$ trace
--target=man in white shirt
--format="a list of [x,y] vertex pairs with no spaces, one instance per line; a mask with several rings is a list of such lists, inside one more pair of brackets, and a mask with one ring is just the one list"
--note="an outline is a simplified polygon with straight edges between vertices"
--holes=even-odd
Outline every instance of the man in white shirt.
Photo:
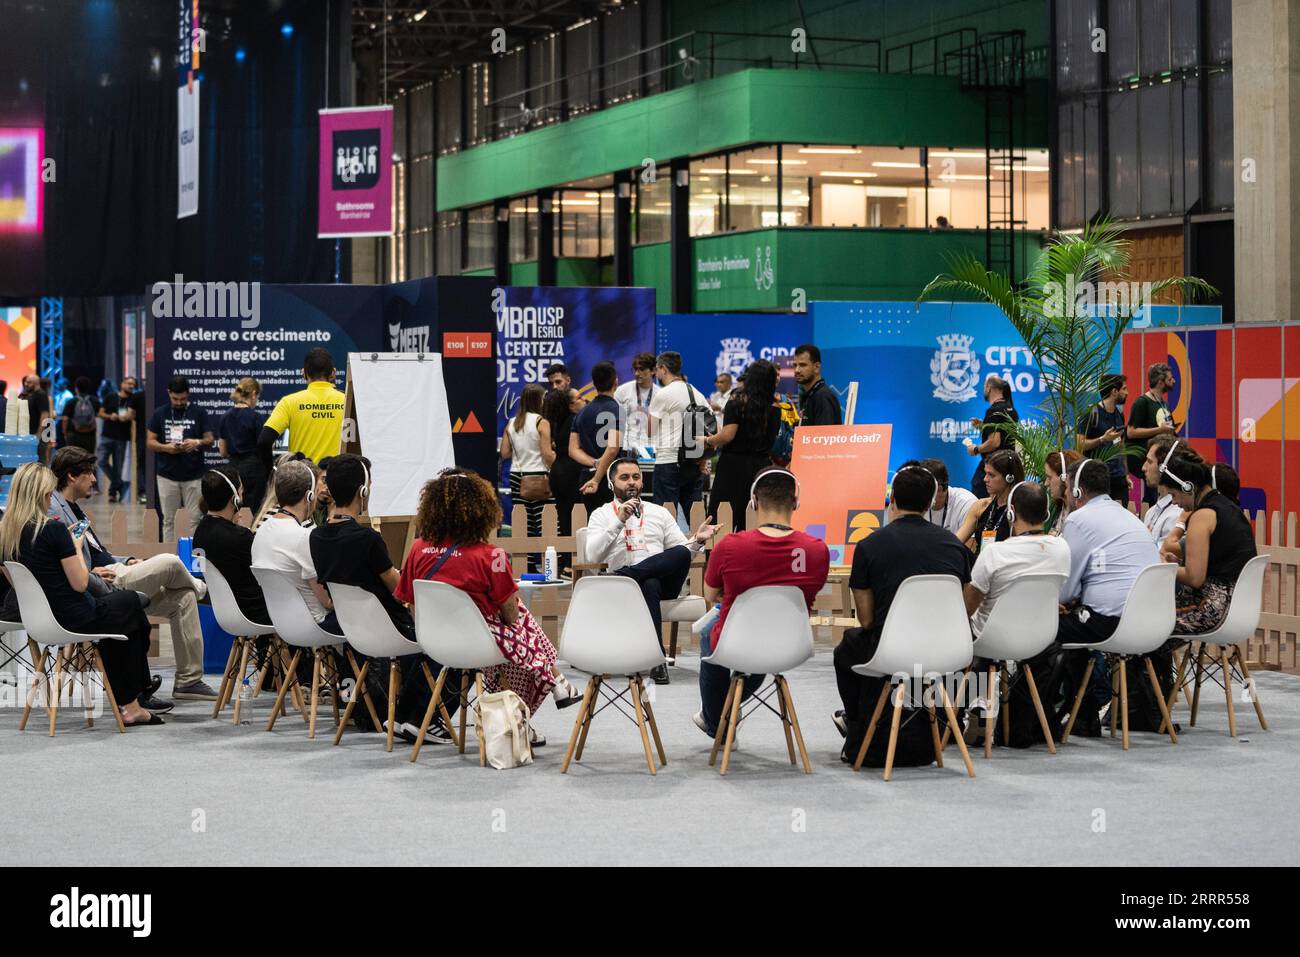
[[1158,498],[1150,505],[1143,522],[1159,547],[1178,521],[1182,510],[1173,500],[1174,482],[1160,471],[1160,466],[1172,449],[1181,441],[1168,435],[1160,435],[1150,442],[1142,466],[1142,473],[1146,488],[1156,490]]
[[654,377],[656,358],[652,353],[642,351],[633,358],[633,379],[619,385],[613,393],[621,408],[620,420],[623,424],[622,449],[634,459],[639,455],[638,448],[650,445],[649,424],[649,406],[658,390]]
[[[614,493],[614,501],[602,506],[591,515],[587,529],[586,560],[606,563],[610,572],[631,578],[639,584],[657,633],[662,641],[660,600],[678,597],[686,580],[693,554],[698,553],[719,528],[705,522],[688,542],[671,515],[662,506],[641,500],[642,478],[637,461],[621,457],[610,468],[607,476]],[[651,674],[657,684],[668,684],[667,668],[661,665]]]
[[[1057,642],[1061,644],[1103,642],[1114,633],[1134,582],[1142,570],[1161,561],[1157,546],[1139,518],[1110,496],[1112,475],[1104,462],[1087,458],[1068,469],[1066,493],[1072,505],[1061,536],[1070,547],[1071,571],[1061,591],[1062,612],[1059,619]],[[1099,668],[1101,686],[1095,681],[1079,715],[1075,733],[1093,737],[1101,734],[1097,714],[1110,700],[1104,689],[1110,678]],[[1065,676],[1063,695],[1068,707],[1079,686],[1091,653],[1083,649],[1065,652],[1062,663]]]
[[332,603],[328,591],[318,582],[309,544],[311,527],[303,527],[315,505],[317,482],[315,473],[308,460],[288,462],[276,468],[273,478],[274,490],[279,506],[258,529],[254,537],[251,552],[254,566],[275,569],[291,576],[313,618],[331,632],[343,635],[332,615]]
[[1048,515],[1048,495],[1041,485],[1029,481],[1016,486],[1008,500],[1013,514],[1012,537],[1000,542],[991,543],[982,548],[971,573],[971,582],[964,586],[964,595],[974,637],[979,638],[995,603],[1016,580],[1026,575],[1048,574],[1057,576],[1063,584],[1071,571],[1071,550],[1064,537],[1046,535],[1043,527]]
[[721,428],[725,406],[734,389],[733,379],[730,373],[722,372],[715,377],[715,390],[709,397],[709,405],[714,413],[719,428]]
[[[707,398],[681,377],[682,361],[680,353],[663,352],[657,359],[655,372],[661,386],[650,403],[651,438],[655,449],[653,488],[655,501],[661,504],[674,503],[677,522],[684,535],[690,531],[690,509],[702,486],[701,463],[709,450],[702,440],[703,435],[693,432],[695,425],[705,426],[704,417],[709,417]],[[692,405],[698,407],[698,412],[689,411]],[[701,417],[699,423],[692,423],[695,416]]]
[[918,461],[912,459],[901,467],[918,466],[930,472],[938,482],[938,490],[932,506],[925,514],[926,520],[955,534],[960,528],[970,508],[979,499],[969,490],[962,487],[949,487],[949,474],[945,463],[939,459],[932,458]]

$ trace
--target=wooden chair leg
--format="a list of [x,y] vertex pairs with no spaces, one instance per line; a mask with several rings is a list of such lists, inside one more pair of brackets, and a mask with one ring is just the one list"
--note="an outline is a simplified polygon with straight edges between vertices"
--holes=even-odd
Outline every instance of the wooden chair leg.
[[741,706],[743,694],[743,676],[734,676],[735,690],[731,697],[731,710],[728,722],[726,738],[724,745],[720,770],[720,775],[725,776],[729,767],[730,754],[734,746],[736,730],[740,720]]
[[882,688],[858,753],[853,764],[853,771],[860,770],[871,741],[873,737],[888,696],[892,689],[887,681]]
[[1067,724],[1062,736],[1061,744],[1064,745],[1068,740],[1073,728],[1087,690],[1095,664],[1094,660],[1089,657],[1083,678],[1075,697]]
[[395,726],[395,718],[398,681],[398,664],[396,658],[390,660],[388,689],[386,736],[386,751],[391,753],[393,749]]
[[227,694],[233,693],[235,697],[233,722],[237,727],[240,723],[241,709],[243,700],[242,687],[247,668],[247,663],[250,651],[251,641],[245,639],[241,641],[242,647],[240,658],[239,669]]
[[660,762],[660,766],[666,766],[667,762],[666,753],[660,735],[656,720],[650,700],[647,697],[642,703],[646,717],[646,722],[650,730]]
[[[477,732],[478,725],[476,723],[476,736],[478,739],[478,744],[480,767],[486,767],[486,744],[484,735]],[[476,708],[479,706],[478,703],[484,693],[483,688],[483,678],[481,672],[475,672],[475,682]],[[462,746],[464,738],[464,728],[465,716],[462,710]]]
[[[969,666],[963,671],[961,681],[957,690],[956,701],[960,702],[965,700],[964,695],[971,671]],[[953,731],[952,726],[945,726],[942,736],[940,750],[944,750]]]
[[213,709],[212,718],[217,718],[230,683],[232,679],[232,674],[238,650],[239,641],[236,637],[232,642],[230,650],[223,674],[223,677]]
[[779,676],[780,690],[785,700],[787,711],[801,758],[805,773],[811,774],[812,770],[799,723],[797,713],[787,681],[783,676]]
[[[956,733],[955,740],[970,778],[975,778],[975,770],[962,735]],[[956,715],[952,702],[947,693],[946,687],[941,680],[939,684],[946,716],[951,724],[956,725]]]
[[905,691],[903,682],[899,682],[894,693],[893,710],[891,721],[890,734],[887,746],[886,760],[884,768],[883,780],[887,782],[891,776],[901,718],[901,714]]
[[1031,667],[1026,664],[1022,663],[1025,672],[1025,676],[1037,716],[1044,735],[1049,753],[1053,755],[1057,753],[1053,734],[1046,717],[1044,708],[1033,676]]
[[1232,672],[1227,649],[1221,645],[1219,650],[1226,700],[1227,712],[1230,736],[1235,738],[1236,734],[1235,712],[1232,691]]
[[[629,681],[629,688],[632,694],[636,721],[640,734],[649,771],[653,776],[657,773],[645,720],[641,693],[642,691],[639,677],[633,676]],[[724,763],[727,758],[724,753]]]
[[1234,654],[1241,671],[1262,730],[1269,730],[1263,712],[1258,689],[1249,670],[1244,657],[1241,653],[1241,646],[1234,646]]
[[286,696],[295,685],[297,681],[296,670],[301,653],[301,648],[294,648],[287,670],[286,677],[279,690],[266,728],[268,732],[272,730],[279,714],[283,711]]
[[1009,707],[1010,697],[1010,677],[1006,662],[1002,662],[1000,667],[999,694],[999,708],[1001,719],[1001,727],[1004,747],[1006,747],[1010,737],[1010,711]]
[[1204,673],[1204,663],[1206,655],[1206,646],[1203,641],[1198,649],[1196,660],[1194,690],[1191,706],[1191,712],[1189,720],[1189,727],[1195,727],[1198,711],[1200,691]]
[[778,713],[780,718],[787,746],[788,757],[791,765],[796,764],[796,760],[791,729],[791,724],[789,719],[785,697],[781,690],[781,682],[779,674],[773,678],[775,688],[777,695],[779,707]]
[[1172,743],[1177,744],[1177,738],[1171,716],[1166,703],[1163,691],[1160,686],[1157,674],[1153,663],[1149,656],[1144,658],[1146,669],[1162,714],[1162,727],[1167,728],[1168,734]]
[[733,675],[729,683],[728,689],[718,723],[712,748],[710,754],[709,767],[715,766],[717,755],[725,739],[730,718],[732,702],[738,686],[738,678]]
[[54,736],[57,713],[62,690],[62,677],[65,655],[64,647],[58,647],[53,677],[54,691],[49,712],[49,736]]
[[[467,720],[469,705],[468,692],[470,676],[468,672],[461,671],[460,698],[461,706],[459,728],[459,736],[457,744],[458,752],[463,755],[465,750]],[[476,673],[476,688],[478,683]]]
[[313,666],[310,699],[309,738],[314,739],[316,730],[322,666],[321,649],[317,648],[313,650]]
[[935,681],[931,683],[925,694],[927,714],[930,727],[936,764],[939,768],[943,768],[942,747],[933,697]]
[[1110,718],[1109,724],[1110,736],[1114,739],[1118,726],[1120,692],[1119,683],[1126,670],[1125,662],[1121,658],[1118,662],[1118,674],[1113,663],[1110,672],[1112,688],[1112,694],[1109,714]]
[[[1190,643],[1184,647],[1183,652],[1179,658],[1175,667],[1175,678],[1173,687],[1166,699],[1166,709],[1171,715],[1176,705],[1185,677],[1187,664],[1191,654],[1190,649]],[[1158,735],[1165,733],[1166,726],[1164,722],[1157,731]]]
[[596,675],[593,679],[594,683],[592,696],[589,703],[583,726],[574,757],[575,761],[581,761],[585,749],[585,745],[592,720],[599,706],[599,693],[604,681],[604,675]]
[[362,667],[362,671],[358,670],[356,660],[352,650],[348,649],[346,654],[355,679],[357,692],[353,695],[353,701],[357,700],[358,696],[363,699],[371,720],[373,728],[378,732],[383,728],[373,701],[366,688],[364,679],[366,670],[368,670],[369,659]]
[[585,689],[583,699],[571,733],[568,745],[562,762],[561,773],[567,773],[575,748],[580,729],[589,719],[588,713],[596,681],[594,677],[589,680]]
[[1127,751],[1130,747],[1128,704],[1127,660],[1121,658],[1118,663],[1119,671],[1120,701],[1120,721],[1122,728],[1123,750]]
[[45,649],[40,649],[30,637],[28,641],[29,654],[35,667],[31,686],[28,691],[23,712],[20,721],[19,730],[23,732],[29,719],[34,699],[38,691],[43,691],[47,702],[49,697],[48,680],[45,672],[47,653]]
[[106,672],[99,649],[95,646],[92,650],[92,660],[104,690],[109,710],[114,715],[119,733],[125,733],[125,725],[110,684],[107,678]]
[[998,673],[998,663],[991,663],[987,669],[987,684],[985,694],[984,755],[986,759],[991,758],[994,734],[994,710],[992,706],[995,692],[995,677]]
[[[413,763],[418,759],[418,755],[436,710],[441,703],[442,695],[449,669],[443,667],[440,671],[436,682],[433,687],[432,697],[428,705],[409,759]],[[421,663],[428,678],[428,663]]]
[[344,710],[342,718],[338,725],[333,742],[335,747],[339,744],[346,728],[351,719],[354,709],[359,699],[364,696],[364,681],[370,663],[368,659],[362,666],[359,674],[354,671],[357,676],[356,681],[356,690]]

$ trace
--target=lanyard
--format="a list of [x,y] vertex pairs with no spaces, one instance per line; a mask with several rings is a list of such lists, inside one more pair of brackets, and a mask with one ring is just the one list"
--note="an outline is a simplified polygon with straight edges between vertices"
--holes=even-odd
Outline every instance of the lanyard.
[[[939,527],[946,527],[946,519],[950,504],[950,500],[945,503]],[[927,513],[927,519],[933,524],[933,511],[931,508]]]
[[[621,525],[626,549],[630,552],[645,549],[644,532],[644,508],[642,510],[637,528],[640,549],[634,548],[633,541],[633,529],[629,527],[625,522]],[[617,520],[617,505],[611,501],[610,506]]]

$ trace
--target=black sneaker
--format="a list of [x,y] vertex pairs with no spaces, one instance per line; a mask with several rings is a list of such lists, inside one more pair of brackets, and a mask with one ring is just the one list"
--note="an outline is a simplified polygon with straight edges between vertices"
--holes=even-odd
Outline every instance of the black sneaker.
[[173,701],[165,699],[159,698],[151,694],[147,697],[143,697],[139,699],[142,707],[156,714],[164,714],[173,710],[175,706]]
[[666,664],[662,664],[653,668],[649,674],[655,684],[664,685],[669,684],[670,680]]
[[844,710],[838,710],[833,713],[832,720],[835,727],[843,738],[847,738],[847,723]]

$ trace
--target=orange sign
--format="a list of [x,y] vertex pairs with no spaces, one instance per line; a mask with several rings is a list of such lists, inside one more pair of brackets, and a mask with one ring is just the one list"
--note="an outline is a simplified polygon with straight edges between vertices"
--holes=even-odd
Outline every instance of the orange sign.
[[492,333],[464,332],[466,333],[443,333],[443,355],[444,359],[455,358],[492,358]]
[[795,517],[799,528],[825,541],[831,553],[831,564],[851,563],[854,545],[883,524],[892,425],[848,425],[843,426],[802,426],[795,430],[791,468],[800,483],[800,505]]

